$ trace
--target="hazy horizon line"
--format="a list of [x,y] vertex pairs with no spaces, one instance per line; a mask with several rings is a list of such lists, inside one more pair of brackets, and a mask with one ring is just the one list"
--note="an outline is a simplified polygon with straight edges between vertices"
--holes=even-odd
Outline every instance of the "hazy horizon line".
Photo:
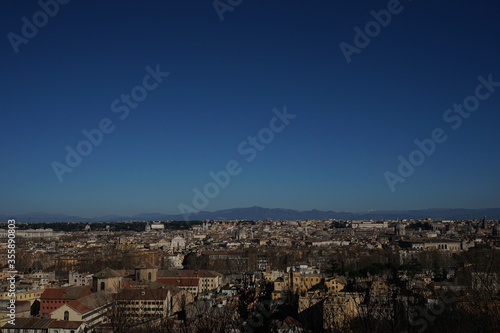
[[[378,209],[356,210],[339,210],[331,209],[325,210],[313,208],[314,209],[300,209],[276,207],[273,208],[260,206],[248,206],[246,207],[240,207],[228,208],[213,210],[205,210],[197,212],[199,213],[215,213],[221,211],[244,209],[257,208],[276,210],[288,210],[300,212],[318,211],[321,212],[349,213],[358,214],[362,213],[381,212],[413,211],[438,210],[481,210],[500,209],[500,207],[491,207],[475,208],[457,207],[453,208],[447,207],[414,208],[400,209]],[[13,214],[0,213],[0,215],[15,217],[17,215],[60,215],[77,217],[90,219],[109,216],[132,217],[140,215],[148,214],[171,215],[183,216],[181,213],[146,212],[131,214],[123,214],[111,213],[88,216],[80,215],[80,214],[39,211],[31,211],[28,212]]]

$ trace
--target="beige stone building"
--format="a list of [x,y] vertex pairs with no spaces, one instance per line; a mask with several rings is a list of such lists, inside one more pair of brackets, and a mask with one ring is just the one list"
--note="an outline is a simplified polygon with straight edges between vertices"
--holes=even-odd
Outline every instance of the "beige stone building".
[[325,284],[328,289],[329,292],[331,292],[335,293],[343,290],[347,283],[346,279],[343,277],[333,277],[325,280]]
[[121,289],[122,283],[122,276],[115,271],[109,268],[105,268],[105,269],[93,275],[92,288],[92,292],[105,291],[111,293],[117,293]]
[[162,283],[169,284],[180,288],[183,286],[197,286],[197,290],[196,293],[202,293],[215,290],[218,291],[222,286],[222,279],[223,275],[215,271],[201,270],[163,270],[158,272],[158,276],[157,280]]
[[324,277],[319,273],[307,273],[292,271],[284,276],[284,287],[291,290],[296,293],[303,293],[307,291],[315,285],[320,283]]

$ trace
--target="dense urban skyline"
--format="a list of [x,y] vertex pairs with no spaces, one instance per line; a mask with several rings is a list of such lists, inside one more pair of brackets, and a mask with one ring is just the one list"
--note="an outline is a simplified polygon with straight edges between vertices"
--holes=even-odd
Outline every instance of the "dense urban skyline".
[[[485,0],[472,3],[408,1],[386,1],[361,3],[282,1],[270,3],[207,1],[195,5],[181,1],[123,1],[118,4],[89,1],[4,2],[0,4],[2,41],[0,47],[2,55],[0,93],[2,116],[0,214],[17,214],[40,211],[89,217],[109,214],[132,215],[147,212],[179,214],[183,207],[208,211],[255,206],[309,210],[359,211],[440,208],[498,208],[500,123],[499,4]],[[68,157],[68,151],[83,152],[88,156]]]

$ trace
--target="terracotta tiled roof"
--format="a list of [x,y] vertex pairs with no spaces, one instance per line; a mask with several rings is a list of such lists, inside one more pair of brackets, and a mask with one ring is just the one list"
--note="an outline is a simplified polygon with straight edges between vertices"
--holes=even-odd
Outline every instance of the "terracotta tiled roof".
[[50,319],[40,318],[17,318],[15,321],[15,325],[13,325],[8,323],[3,326],[3,328],[29,329],[45,329],[50,327],[50,325],[54,320]]
[[111,301],[111,297],[109,293],[103,292],[98,292],[100,293],[91,294],[76,300],[70,301],[67,305],[79,313],[84,314],[95,309],[100,307]]
[[71,329],[76,329],[80,327],[83,323],[82,321],[68,321],[54,320],[50,325],[49,327],[52,328]]
[[46,288],[40,297],[41,300],[56,299],[66,299],[70,300],[75,299],[88,295],[92,293],[90,287],[91,286],[77,286],[79,287],[57,288]]
[[172,285],[177,287],[181,287],[198,286],[199,282],[198,278],[170,278],[166,279],[157,279],[157,281],[165,284]]
[[168,295],[169,289],[130,289],[118,294],[114,294],[115,299],[120,300],[165,300]]
[[222,276],[222,274],[215,271],[201,270],[160,270],[157,275],[158,277],[163,278],[178,277],[191,278],[195,277],[202,278],[215,277]]

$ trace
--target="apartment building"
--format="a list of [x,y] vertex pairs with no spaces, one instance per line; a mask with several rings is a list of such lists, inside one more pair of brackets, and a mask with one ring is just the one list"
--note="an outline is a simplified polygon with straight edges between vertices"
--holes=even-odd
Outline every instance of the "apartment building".
[[106,313],[112,306],[113,302],[113,298],[111,294],[104,292],[100,292],[98,293],[94,293],[66,303],[50,313],[50,318],[65,321],[71,321],[84,322],[87,328],[91,330],[108,321]]
[[40,298],[40,317],[47,318],[51,315],[49,314],[63,305],[70,302],[70,301],[75,300],[92,293],[89,286],[78,287],[56,288],[49,288],[45,289]]
[[[164,270],[158,272],[158,276],[157,281],[179,287],[184,286],[192,286],[190,287],[198,286],[195,294],[202,293],[214,290],[220,290],[222,283],[222,279],[223,275],[215,271],[199,270]],[[186,288],[181,288],[187,290]]]

